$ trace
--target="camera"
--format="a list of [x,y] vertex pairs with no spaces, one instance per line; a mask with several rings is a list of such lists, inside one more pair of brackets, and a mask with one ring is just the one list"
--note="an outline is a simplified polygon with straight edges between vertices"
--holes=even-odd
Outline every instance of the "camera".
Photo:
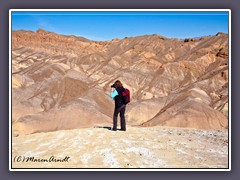
[[115,88],[115,84],[113,84],[112,83],[111,88]]

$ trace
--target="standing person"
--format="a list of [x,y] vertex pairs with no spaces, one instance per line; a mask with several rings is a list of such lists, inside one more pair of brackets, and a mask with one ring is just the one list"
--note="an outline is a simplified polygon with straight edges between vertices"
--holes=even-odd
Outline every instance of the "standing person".
[[126,131],[125,113],[126,105],[123,103],[125,96],[122,96],[122,95],[125,90],[122,85],[122,84],[118,79],[112,86],[111,84],[112,92],[111,91],[110,96],[115,102],[115,107],[113,117],[113,129],[111,130],[116,131],[117,129],[117,118],[119,113],[120,113],[121,125],[121,129],[119,130]]

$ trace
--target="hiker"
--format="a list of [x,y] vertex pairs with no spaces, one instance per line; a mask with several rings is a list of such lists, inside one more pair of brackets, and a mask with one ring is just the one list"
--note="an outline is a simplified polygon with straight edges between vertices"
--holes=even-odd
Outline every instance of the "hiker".
[[112,85],[111,86],[111,90],[110,97],[115,100],[115,107],[113,117],[113,129],[111,130],[116,131],[117,129],[117,118],[119,113],[120,113],[121,125],[121,131],[126,131],[125,113],[126,105],[124,102],[127,100],[123,99],[127,97],[121,95],[124,94],[125,90],[122,85],[122,83],[118,80]]

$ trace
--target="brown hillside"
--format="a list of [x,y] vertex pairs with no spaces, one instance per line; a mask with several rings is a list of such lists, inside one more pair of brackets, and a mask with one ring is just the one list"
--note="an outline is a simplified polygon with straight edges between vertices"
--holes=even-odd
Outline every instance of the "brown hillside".
[[36,32],[26,31],[12,31],[12,121],[14,135],[41,132],[88,127],[98,124],[111,124],[114,105],[109,97],[110,85],[117,79],[121,80],[126,88],[130,88],[132,101],[127,107],[127,124],[137,126],[154,126],[159,125],[164,126],[185,127],[201,129],[223,129],[228,127],[228,34],[219,33],[214,36],[181,40],[174,38],[167,38],[156,34],[99,42],[91,41],[82,37],[60,35],[40,29]]

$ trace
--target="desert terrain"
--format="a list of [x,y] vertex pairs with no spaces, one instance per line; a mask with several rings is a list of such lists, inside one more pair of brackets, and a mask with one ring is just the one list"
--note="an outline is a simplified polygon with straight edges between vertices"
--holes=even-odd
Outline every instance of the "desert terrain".
[[[13,167],[43,167],[116,168],[139,168],[143,167],[156,168],[228,168],[228,61],[228,35],[223,33],[197,38],[191,38],[181,39],[164,37],[157,34],[128,37],[106,41],[92,41],[82,37],[62,35],[40,29],[35,32],[21,30],[12,32],[12,145],[12,157],[21,156],[35,156],[39,158],[48,158],[51,154],[58,157],[70,156],[69,162],[60,164],[52,163],[13,163]],[[102,127],[111,127],[114,103],[109,96],[111,84],[118,78],[131,93],[131,102],[127,106],[126,114],[127,132],[114,132]]]
[[[30,157],[34,157],[35,161],[13,162],[13,168],[163,168],[228,168],[228,147],[227,130],[221,131],[214,131],[156,127],[141,128],[137,127],[131,127],[125,132],[119,131],[115,132],[107,129],[108,128],[84,128],[77,130],[63,130],[55,132],[42,133],[38,133],[31,135],[26,135],[13,138],[13,151],[12,155],[13,159],[17,156],[21,155],[22,159]],[[58,162],[41,162],[42,159],[49,160],[52,156],[56,159],[64,160],[67,156],[68,161]]]

